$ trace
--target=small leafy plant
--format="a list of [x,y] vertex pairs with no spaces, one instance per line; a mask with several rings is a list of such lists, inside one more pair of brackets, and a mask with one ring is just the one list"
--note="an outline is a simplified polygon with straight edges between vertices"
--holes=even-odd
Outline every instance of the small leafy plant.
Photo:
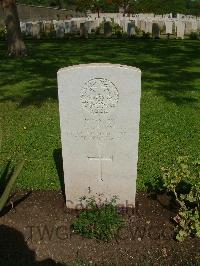
[[189,36],[190,39],[193,40],[199,40],[200,38],[200,34],[197,32],[191,32]]
[[118,37],[121,37],[123,33],[123,30],[121,26],[116,23],[113,22],[112,25],[113,30],[114,34]]
[[151,34],[149,32],[145,33],[146,32],[142,31],[142,38],[145,39],[150,39],[151,38]]
[[97,204],[94,197],[89,198],[81,197],[81,203],[86,205],[87,209],[81,212],[74,222],[73,225],[74,232],[79,234],[85,237],[99,239],[104,241],[108,241],[112,239],[117,236],[118,230],[123,226],[124,222],[121,216],[118,214],[116,204],[116,197],[113,197],[110,202],[105,202],[100,204]]
[[11,174],[7,173],[9,172],[9,163],[7,166],[1,178],[1,182],[3,178],[4,180],[3,184],[1,184],[0,193],[0,212],[2,211],[6,204],[17,178],[21,172],[24,165],[25,161],[22,161],[20,164],[14,172],[12,170]]
[[3,38],[3,40],[6,36],[6,32],[7,34],[6,29],[5,27],[0,27],[0,38]]
[[164,172],[163,178],[164,186],[169,192],[173,193],[175,199],[179,206],[179,210],[177,216],[173,219],[177,223],[176,232],[176,239],[182,242],[186,237],[191,235],[195,236],[200,237],[200,161],[193,162],[195,163],[189,162],[189,157],[179,157],[177,161],[178,163],[175,167],[175,165],[170,169],[162,169]]

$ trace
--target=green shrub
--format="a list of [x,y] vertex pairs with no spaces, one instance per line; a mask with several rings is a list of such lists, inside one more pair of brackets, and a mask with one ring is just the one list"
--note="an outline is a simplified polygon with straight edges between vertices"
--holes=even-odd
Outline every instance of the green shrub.
[[100,35],[100,27],[97,27],[95,30],[95,34],[98,35]]
[[122,36],[123,31],[122,27],[118,24],[113,22],[112,25],[113,33],[118,36]]
[[149,32],[145,33],[146,32],[142,31],[142,38],[145,39],[150,39],[151,38],[151,34]]
[[74,232],[78,233],[84,237],[93,238],[99,239],[104,241],[108,241],[112,239],[117,236],[118,231],[123,225],[123,221],[122,217],[118,214],[116,204],[116,196],[109,202],[105,202],[100,205],[98,205],[93,197],[86,199],[85,197],[81,199],[81,203],[86,205],[87,209],[81,212],[74,222],[73,225]]
[[[114,19],[111,19],[111,23],[110,21],[112,29],[112,33],[118,37],[122,37],[123,31],[122,27],[118,24],[114,22]],[[101,22],[99,26],[98,31],[99,34],[103,34],[104,32],[104,23],[106,22]]]
[[104,32],[104,21],[100,23],[98,29],[98,34],[103,34]]
[[24,161],[23,160],[17,168],[15,172],[11,171],[11,175],[9,172],[9,162],[4,172],[1,176],[1,183],[3,179],[3,184],[1,184],[0,195],[0,212],[2,211],[7,202],[10,195],[12,189],[15,183],[17,178],[21,172],[24,165]]
[[199,40],[200,38],[200,36],[198,32],[191,32],[189,36],[190,39],[193,40]]
[[200,237],[200,162],[198,161],[193,163],[189,161],[188,157],[180,157],[177,161],[178,164],[173,166],[171,169],[161,169],[164,171],[163,180],[164,186],[168,191],[173,193],[175,199],[179,206],[179,210],[177,216],[173,219],[177,223],[176,232],[176,238],[178,241],[182,241],[188,236],[195,236]]
[[121,31],[116,31],[115,34],[117,38],[122,38],[123,34]]
[[141,28],[135,27],[136,36],[137,35],[141,35],[142,33],[143,32],[139,29]]
[[0,27],[0,38],[5,38],[6,36],[6,31],[5,27]]

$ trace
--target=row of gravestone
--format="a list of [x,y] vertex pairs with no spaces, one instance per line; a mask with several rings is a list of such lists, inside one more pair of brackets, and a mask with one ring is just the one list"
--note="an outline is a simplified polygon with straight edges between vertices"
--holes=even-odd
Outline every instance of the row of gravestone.
[[192,19],[187,21],[179,20],[166,19],[157,21],[149,19],[144,20],[138,19],[133,20],[127,19],[118,19],[112,20],[108,18],[103,20],[97,19],[93,20],[89,20],[85,18],[77,18],[77,19],[62,21],[47,21],[25,22],[20,22],[21,30],[24,34],[33,36],[35,38],[40,38],[42,33],[48,35],[54,32],[57,38],[64,38],[66,34],[80,34],[81,37],[86,37],[93,32],[98,32],[105,35],[106,37],[110,37],[113,33],[116,34],[117,32],[126,33],[128,36],[139,35],[142,33],[147,33],[154,38],[159,38],[161,34],[165,34],[170,35],[174,34],[178,38],[184,38],[185,35],[188,35],[192,32],[196,32],[200,31],[200,20],[196,20]]
[[102,18],[107,17],[116,19],[117,18],[121,18],[121,19],[125,17],[125,18],[134,19],[138,18],[139,19],[150,19],[148,18],[157,19],[174,19],[172,18],[179,19],[186,19],[184,20],[193,19],[198,19],[198,16],[191,15],[187,15],[178,13],[158,14],[150,13],[125,14],[123,13],[125,12],[113,13],[102,13],[100,12],[98,17],[97,13],[87,13],[88,17],[93,18],[91,19]]

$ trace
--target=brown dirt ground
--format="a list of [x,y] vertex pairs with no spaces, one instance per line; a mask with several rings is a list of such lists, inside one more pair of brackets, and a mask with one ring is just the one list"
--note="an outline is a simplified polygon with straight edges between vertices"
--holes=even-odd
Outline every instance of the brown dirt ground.
[[120,232],[118,238],[110,242],[98,241],[94,239],[87,239],[73,233],[71,225],[77,213],[69,212],[65,206],[64,200],[61,192],[50,192],[36,191],[29,193],[20,191],[15,194],[14,199],[16,206],[3,214],[0,218],[0,266],[11,265],[119,265],[199,265],[200,261],[200,239],[194,238],[189,238],[182,243],[176,242],[173,238],[173,233],[174,225],[171,221],[171,217],[175,217],[175,213],[167,207],[167,198],[161,196],[155,200],[142,193],[137,194],[137,200],[136,209],[123,214],[126,221],[126,226]]

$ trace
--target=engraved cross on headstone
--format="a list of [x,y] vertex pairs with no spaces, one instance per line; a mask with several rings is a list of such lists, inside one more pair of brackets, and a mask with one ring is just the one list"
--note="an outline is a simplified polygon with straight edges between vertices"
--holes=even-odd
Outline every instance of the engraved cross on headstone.
[[99,180],[103,181],[103,161],[108,161],[112,162],[113,161],[113,157],[109,158],[104,158],[100,156],[101,157],[88,157],[89,160],[94,161],[99,161],[99,175],[98,173]]

